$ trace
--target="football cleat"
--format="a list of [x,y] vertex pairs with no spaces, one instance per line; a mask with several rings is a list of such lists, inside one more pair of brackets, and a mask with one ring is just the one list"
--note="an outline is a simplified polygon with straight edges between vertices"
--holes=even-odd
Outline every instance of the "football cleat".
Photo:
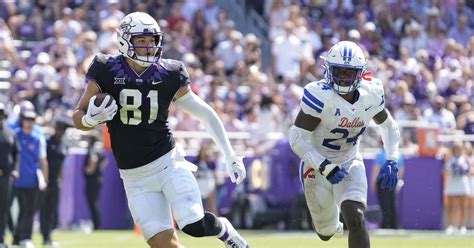
[[223,225],[223,228],[225,228],[224,234],[219,238],[225,243],[225,247],[228,248],[248,248],[250,247],[247,243],[238,233],[232,225],[227,219],[223,217],[219,217],[218,219],[220,220]]

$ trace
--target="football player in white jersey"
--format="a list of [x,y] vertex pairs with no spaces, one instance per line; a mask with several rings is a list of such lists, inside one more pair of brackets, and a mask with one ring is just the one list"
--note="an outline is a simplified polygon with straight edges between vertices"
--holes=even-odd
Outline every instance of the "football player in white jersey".
[[367,182],[363,160],[358,150],[359,143],[358,138],[365,130],[372,118],[379,126],[387,155],[387,159],[378,176],[378,180],[382,180],[381,187],[393,190],[397,182],[397,167],[398,147],[400,138],[398,126],[385,107],[383,85],[378,79],[366,79],[366,60],[362,49],[354,43],[349,41],[341,41],[334,45],[329,51],[325,60],[325,79],[306,85],[301,103],[301,109],[290,132],[289,141],[293,150],[302,160],[300,171],[303,187],[315,230],[320,238],[325,241],[329,240],[333,235],[342,234],[343,229],[339,219],[340,210],[349,232],[349,248],[365,248],[370,247],[369,237],[365,226],[364,211],[366,206],[367,192]]

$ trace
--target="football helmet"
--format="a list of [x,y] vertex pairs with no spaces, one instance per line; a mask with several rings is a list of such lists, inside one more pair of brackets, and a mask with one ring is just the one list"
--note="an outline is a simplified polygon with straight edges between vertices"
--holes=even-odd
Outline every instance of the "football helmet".
[[[121,54],[129,58],[141,66],[146,67],[150,66],[152,64],[157,62],[161,56],[162,50],[162,44],[163,34],[158,24],[155,19],[146,13],[140,12],[134,12],[125,16],[117,29],[117,33],[118,47]],[[154,46],[150,46],[138,47],[133,45],[132,40],[133,36],[155,36],[155,42]],[[137,48],[146,48],[152,51],[152,55],[139,56],[137,52]]]
[[332,46],[324,60],[325,76],[328,82],[337,93],[341,95],[344,95],[354,91],[358,88],[361,80],[361,76],[366,72],[366,61],[364,53],[360,47],[356,43],[349,41],[341,41]]

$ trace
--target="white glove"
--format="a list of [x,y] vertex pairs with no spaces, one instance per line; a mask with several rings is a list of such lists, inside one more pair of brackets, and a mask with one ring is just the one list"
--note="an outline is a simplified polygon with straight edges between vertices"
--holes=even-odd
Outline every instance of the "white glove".
[[114,99],[112,99],[112,103],[106,107],[106,106],[110,99],[108,94],[104,99],[101,105],[97,107],[94,102],[97,96],[92,96],[89,101],[87,112],[82,118],[82,125],[88,128],[91,128],[99,124],[113,119],[114,116],[117,112],[118,107]]
[[246,177],[246,170],[243,163],[242,158],[240,158],[235,155],[234,155],[228,158],[227,159],[226,169],[230,178],[233,183],[240,184]]

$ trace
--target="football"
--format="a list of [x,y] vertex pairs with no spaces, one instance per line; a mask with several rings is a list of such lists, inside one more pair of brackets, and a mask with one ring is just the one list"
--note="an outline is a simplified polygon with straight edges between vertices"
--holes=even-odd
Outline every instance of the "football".
[[107,95],[111,96],[110,97],[109,101],[106,106],[108,106],[112,103],[113,99],[114,98],[110,95],[106,93],[99,93],[95,95],[96,97],[95,101],[94,102],[95,106],[97,106],[97,107],[101,105]]

